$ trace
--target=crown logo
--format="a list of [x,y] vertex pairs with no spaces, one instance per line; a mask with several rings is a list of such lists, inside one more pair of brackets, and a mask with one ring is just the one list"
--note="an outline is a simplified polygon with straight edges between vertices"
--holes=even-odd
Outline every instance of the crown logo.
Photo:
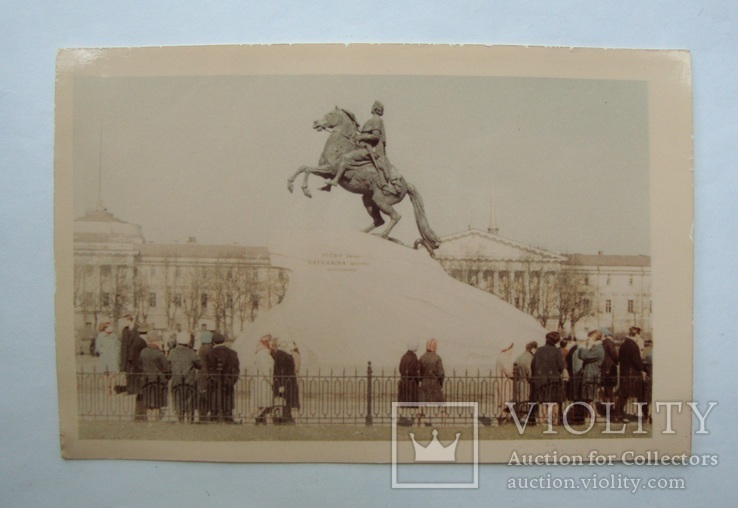
[[437,438],[438,432],[435,428],[432,433],[433,438],[429,444],[425,447],[419,444],[415,439],[414,433],[409,433],[415,449],[415,462],[456,462],[455,455],[456,449],[461,433],[456,433],[456,438],[448,447],[444,447]]

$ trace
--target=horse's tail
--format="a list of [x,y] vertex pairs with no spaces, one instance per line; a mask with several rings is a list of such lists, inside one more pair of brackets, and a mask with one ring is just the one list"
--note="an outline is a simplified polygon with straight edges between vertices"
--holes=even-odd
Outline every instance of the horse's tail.
[[409,196],[414,209],[416,223],[422,239],[422,243],[427,247],[432,255],[432,250],[437,248],[440,244],[441,240],[431,228],[429,224],[425,213],[422,199],[418,191],[414,185],[406,181]]

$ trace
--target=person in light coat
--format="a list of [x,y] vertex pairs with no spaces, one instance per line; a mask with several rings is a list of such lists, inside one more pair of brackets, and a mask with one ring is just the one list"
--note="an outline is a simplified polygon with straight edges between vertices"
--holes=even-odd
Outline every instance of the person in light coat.
[[258,341],[255,356],[256,377],[254,387],[254,403],[257,409],[258,414],[255,420],[256,425],[262,424],[266,425],[267,421],[267,415],[272,411],[273,403],[273,397],[272,374],[274,367],[274,360],[271,354],[273,341],[271,335],[265,335]]
[[98,327],[100,332],[96,338],[95,344],[95,348],[99,356],[97,363],[97,371],[105,374],[105,384],[108,395],[112,395],[118,372],[119,372],[121,343],[117,336],[112,330],[110,322],[105,322]]

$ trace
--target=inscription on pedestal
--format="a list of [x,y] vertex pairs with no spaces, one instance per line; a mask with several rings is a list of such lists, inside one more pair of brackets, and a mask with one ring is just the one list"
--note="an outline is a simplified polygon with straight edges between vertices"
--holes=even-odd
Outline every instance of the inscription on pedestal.
[[364,266],[369,266],[369,262],[363,259],[361,255],[342,252],[325,252],[321,253],[320,257],[314,257],[307,260],[308,265],[316,267],[321,267],[330,272],[355,272]]

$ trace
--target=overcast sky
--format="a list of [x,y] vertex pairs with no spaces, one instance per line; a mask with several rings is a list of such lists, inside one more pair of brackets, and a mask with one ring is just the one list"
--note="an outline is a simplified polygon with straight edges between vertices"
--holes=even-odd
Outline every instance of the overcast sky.
[[[384,102],[389,157],[404,176],[420,190],[432,228],[442,237],[472,227],[487,229],[493,198],[501,237],[560,252],[649,254],[648,100],[645,82],[527,78],[400,76],[210,76],[205,77],[100,78],[78,77],[75,82],[74,125],[75,217],[96,206],[100,167],[103,204],[120,219],[141,225],[147,241],[169,243],[195,236],[200,243],[265,245],[271,229],[361,229],[371,222],[358,197],[341,189],[326,193],[317,190],[323,179],[311,177],[312,200],[301,194],[298,181],[294,195],[286,190],[286,179],[301,165],[316,165],[328,134],[312,131],[312,122],[338,105],[355,113],[361,124],[368,119],[374,99]],[[410,244],[418,235],[408,198],[397,207],[403,218],[392,235]]]

